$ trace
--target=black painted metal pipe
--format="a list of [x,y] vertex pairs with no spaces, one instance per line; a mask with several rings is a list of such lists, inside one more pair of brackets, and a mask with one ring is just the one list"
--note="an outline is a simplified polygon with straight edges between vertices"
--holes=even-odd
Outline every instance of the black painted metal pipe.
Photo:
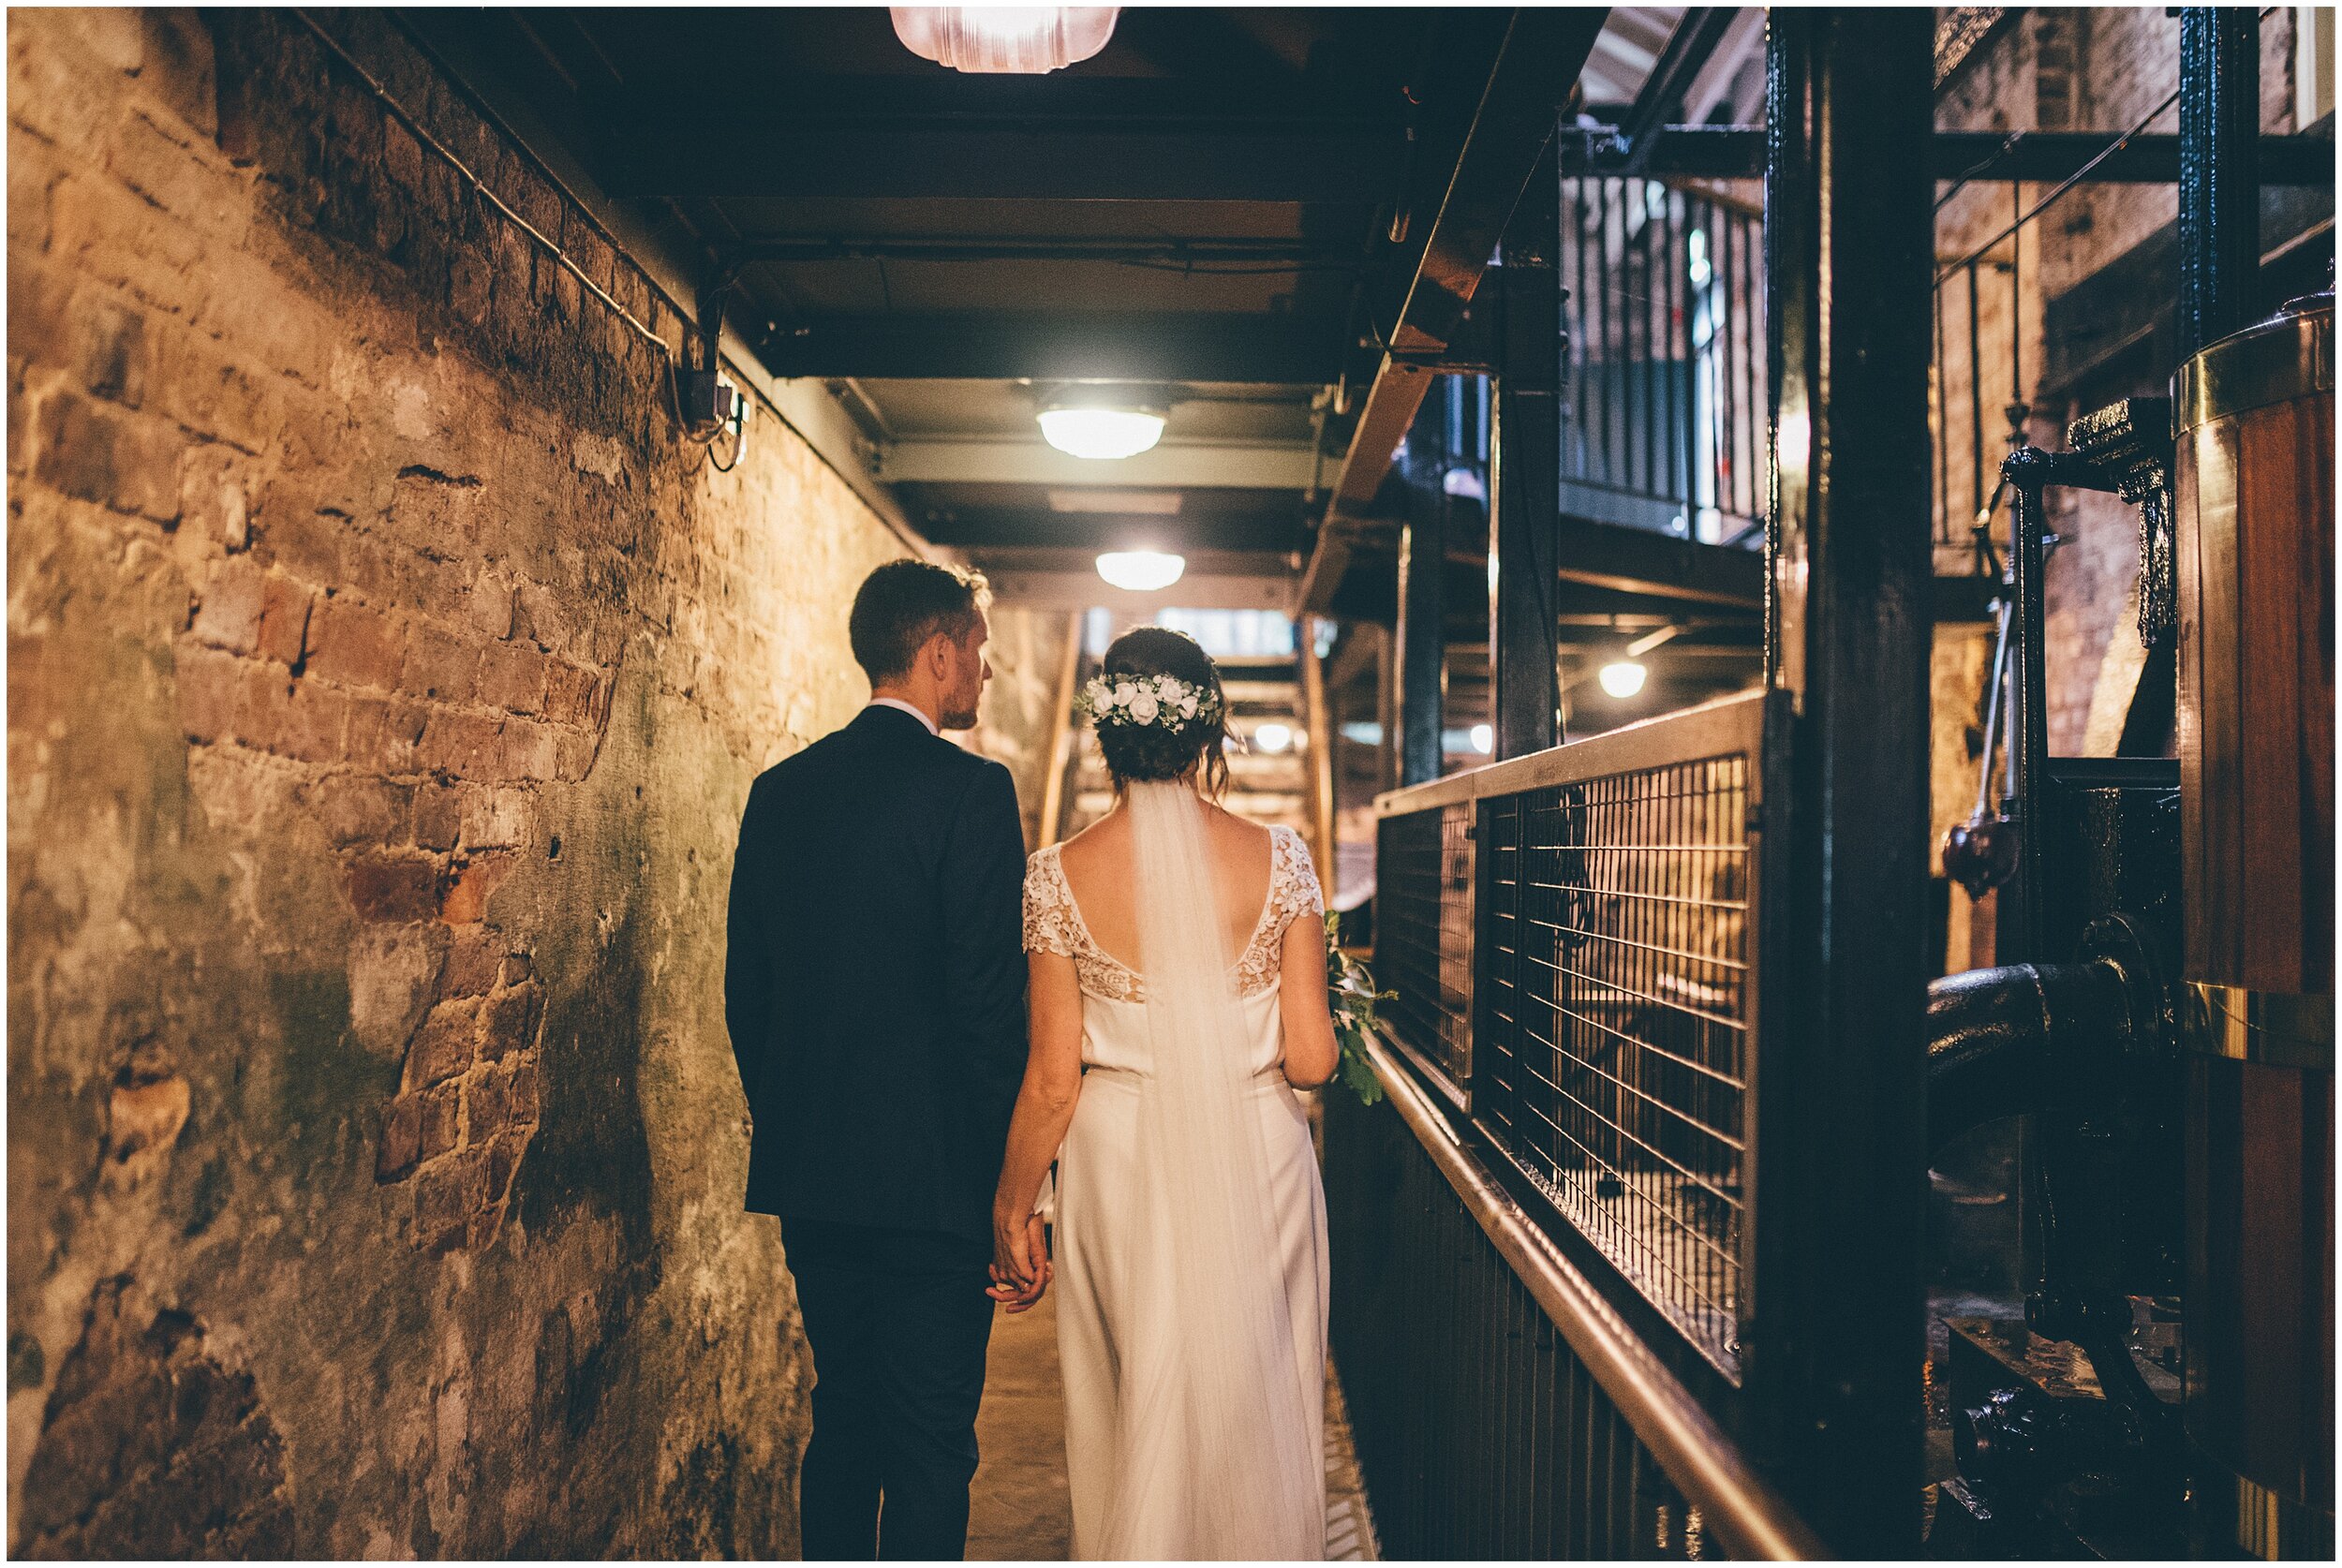
[[1928,1147],[1931,1155],[1950,1139],[1989,1120],[2037,1109],[2054,1082],[2053,1065],[2078,1053],[2117,1050],[2128,1041],[2130,1011],[2123,972],[2112,962],[2097,960],[2060,965],[2020,964],[1948,975],[1929,986],[1926,1019],[1928,1037]]

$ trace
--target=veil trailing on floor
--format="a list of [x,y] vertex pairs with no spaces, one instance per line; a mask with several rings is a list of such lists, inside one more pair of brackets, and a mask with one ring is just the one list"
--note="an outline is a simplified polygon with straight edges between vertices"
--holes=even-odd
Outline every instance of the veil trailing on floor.
[[1139,1541],[1162,1542],[1162,1520],[1185,1519],[1189,1558],[1288,1559],[1323,1557],[1324,1499],[1292,1326],[1266,1146],[1248,1057],[1248,1030],[1223,943],[1202,802],[1187,784],[1139,781],[1129,786],[1150,1068],[1138,1114],[1135,1152],[1147,1221],[1126,1259],[1138,1320],[1121,1349],[1123,1460],[1103,1524],[1102,1556],[1122,1557]]

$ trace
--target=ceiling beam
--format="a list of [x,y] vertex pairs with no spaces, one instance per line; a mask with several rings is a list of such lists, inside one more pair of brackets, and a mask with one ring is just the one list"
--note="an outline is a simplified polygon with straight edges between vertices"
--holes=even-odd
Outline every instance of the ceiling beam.
[[981,312],[817,318],[764,335],[759,351],[775,376],[820,377],[1179,381],[1316,386],[1335,380],[1342,359],[1339,324],[1293,316]]
[[1077,458],[1055,450],[1037,437],[1032,440],[935,437],[903,439],[880,446],[871,463],[875,475],[887,483],[991,483],[1129,488],[1225,488],[1307,491],[1316,474],[1315,453],[1308,443],[1164,443],[1133,457],[1111,461]]
[[1691,84],[1703,69],[1740,13],[1740,7],[1687,7],[1677,22],[1668,42],[1621,123],[1620,134],[1630,149],[1638,147],[1649,134],[1671,121],[1682,122],[1684,101]]
[[982,550],[1064,550],[1093,554],[1101,550],[1152,549],[1189,554],[1208,552],[1282,555],[1298,549],[1305,537],[1296,515],[1254,514],[1194,517],[1058,513],[1039,505],[1023,509],[958,507],[918,514],[917,527],[922,537],[937,546]]
[[1267,268],[1290,265],[1296,271],[1362,270],[1355,246],[1271,241],[1170,238],[1146,241],[1122,239],[956,237],[946,239],[913,236],[843,238],[803,236],[756,236],[741,243],[731,251],[744,260],[794,265],[831,261],[886,260],[900,262],[989,262],[1022,261],[1192,264],[1206,276],[1213,267]]
[[1032,201],[1343,203],[1369,206],[1388,199],[1405,150],[1403,128],[1380,122],[1220,123],[1030,120],[1009,126],[983,120],[808,117],[702,108],[666,115],[634,111],[602,125],[596,153],[600,181],[613,196],[630,198]]
[[1570,522],[1563,526],[1558,541],[1559,576],[1564,581],[1680,600],[1758,608],[1763,602],[1764,558],[1761,553],[1698,544],[1639,528]]
[[1292,589],[1289,576],[1282,573],[1248,575],[1188,572],[1171,588],[1149,594],[1134,594],[1107,586],[1091,568],[1059,571],[986,567],[985,570],[996,601],[1026,609],[1076,610],[1101,606],[1119,611],[1150,611],[1167,608],[1284,610],[1290,606]]
[[[1606,7],[1531,7],[1515,10],[1462,145],[1416,268],[1333,485],[1329,513],[1369,508],[1432,378],[1416,360],[1445,353],[1461,324],[1505,226],[1553,132],[1559,106],[1571,91],[1608,13]],[[1304,612],[1324,612],[1341,575],[1314,554],[1302,577]],[[1343,537],[1329,526],[1319,531],[1317,551],[1341,549]]]
[[[1639,155],[1620,126],[1565,127],[1559,140],[1564,175],[1672,178],[1754,179],[1763,173],[1764,130],[1749,126],[1664,126],[1651,133]],[[2106,132],[2041,132],[1937,131],[1931,141],[1931,172],[1936,180],[2053,183],[2072,177],[2115,140]],[[2144,134],[2133,136],[2091,170],[2087,181],[2099,184],[2175,184],[2180,155],[2177,136]],[[2315,136],[2268,136],[2260,141],[2262,185],[2323,185],[2334,181],[2334,142]]]

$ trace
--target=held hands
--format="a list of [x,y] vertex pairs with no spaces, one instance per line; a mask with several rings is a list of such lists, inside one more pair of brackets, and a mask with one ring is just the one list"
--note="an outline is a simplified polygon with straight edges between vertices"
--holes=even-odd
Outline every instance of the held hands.
[[993,1281],[985,1294],[1002,1303],[1011,1315],[1030,1309],[1043,1297],[1053,1269],[1047,1254],[1045,1234],[1040,1215],[1029,1215],[1021,1224],[1012,1220],[995,1219],[995,1258],[989,1272]]

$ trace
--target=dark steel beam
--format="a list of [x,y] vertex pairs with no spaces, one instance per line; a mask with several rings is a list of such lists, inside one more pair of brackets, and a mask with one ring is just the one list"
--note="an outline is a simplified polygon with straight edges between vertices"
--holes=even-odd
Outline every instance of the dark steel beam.
[[1733,22],[1737,7],[1690,7],[1683,12],[1618,129],[1631,158],[1658,131],[1682,115],[1684,94],[1709,60]]
[[1930,167],[1932,11],[1774,7],[1768,40],[1767,269],[1773,426],[1765,812],[1758,851],[1763,910],[1755,1126],[1755,1314],[1746,1389],[1776,1481],[1839,1557],[1904,1558],[1919,1553],[1925,1353],[1922,1246],[1926,1211],[1922,1021],[1927,969],[1930,516],[1928,411],[1934,191],[1910,171]]
[[1490,556],[1488,568],[1493,758],[1501,760],[1549,748],[1563,740],[1556,642],[1560,525],[1558,489],[1562,452],[1561,382],[1565,351],[1561,315],[1561,286],[1553,256],[1560,223],[1558,176],[1550,152],[1538,164],[1505,233],[1504,265],[1494,271],[1498,323],[1490,456]]
[[1697,543],[1640,528],[1587,523],[1568,523],[1559,529],[1555,549],[1558,574],[1563,581],[1678,600],[1757,608],[1764,600],[1764,559],[1756,552]]
[[[1568,96],[1608,15],[1608,7],[1531,7],[1514,11],[1434,219],[1332,488],[1329,510],[1360,511],[1370,506],[1427,391],[1430,374],[1410,360],[1442,356],[1457,334],[1507,220],[1552,135],[1559,106]],[[1340,580],[1312,564],[1304,575],[1304,612],[1324,612]]]
[[[2260,96],[2259,22],[2255,7],[2182,8],[2180,45],[2180,159],[2177,217],[2180,255],[2178,352],[2182,358],[2250,323],[2259,276]],[[2325,179],[2334,178],[2333,148],[2328,142]]]
[[1555,117],[1608,15],[1607,7],[1564,8],[1531,7],[1517,10],[1428,238],[1423,257],[1388,342],[1398,352],[1443,350],[1457,329],[1535,164],[1553,134]]
[[936,546],[979,549],[1060,549],[1083,553],[1085,570],[1089,556],[1102,550],[1131,548],[1282,555],[1298,548],[1305,538],[1297,516],[1267,514],[1190,518],[1056,513],[1041,508],[956,508],[913,514],[921,535]]
[[1401,787],[1439,777],[1444,770],[1445,666],[1444,545],[1448,499],[1439,487],[1443,465],[1432,442],[1420,430],[1410,436],[1409,516],[1400,542],[1396,637],[1398,690],[1397,744]]
[[[1758,127],[1669,126],[1653,132],[1638,157],[1618,126],[1566,126],[1558,139],[1564,175],[1727,179],[1755,178],[1763,174],[1764,132]],[[2114,141],[2114,132],[1937,132],[1928,166],[1935,180],[2056,183],[2073,175]],[[2330,187],[2334,179],[2335,144],[2322,137],[2296,135],[2257,138],[2262,185]],[[2137,135],[2091,170],[2087,184],[2170,184],[2179,181],[2183,159],[2179,135]]]
[[1335,380],[1343,359],[1338,323],[1294,318],[1193,313],[1173,315],[987,312],[827,318],[781,328],[759,340],[759,352],[774,376],[866,378],[1093,379],[1317,385]]
[[908,262],[1013,262],[1034,261],[1191,265],[1206,276],[1216,267],[1264,268],[1290,266],[1294,271],[1362,271],[1365,265],[1354,247],[1272,242],[1171,239],[1143,242],[1065,238],[967,238],[937,239],[903,236],[880,238],[755,237],[739,244],[732,252],[744,260],[788,264],[860,260]]
[[625,198],[1034,201],[1235,201],[1372,205],[1386,199],[1405,147],[1402,128],[1378,124],[1214,125],[1097,122],[1016,124],[887,121],[852,123],[704,111],[678,117],[635,116],[622,127],[607,125],[596,153],[600,180],[611,195]]
[[1227,71],[1156,77],[960,73],[922,67],[900,74],[791,73],[771,78],[753,102],[713,103],[706,93],[618,86],[580,92],[580,107],[624,135],[657,118],[681,125],[774,126],[855,129],[895,125],[922,128],[1019,128],[1037,131],[1123,126],[1174,128],[1314,125],[1335,131],[1402,132],[1404,106],[1379,87],[1347,89],[1303,76],[1268,94],[1260,81]]

